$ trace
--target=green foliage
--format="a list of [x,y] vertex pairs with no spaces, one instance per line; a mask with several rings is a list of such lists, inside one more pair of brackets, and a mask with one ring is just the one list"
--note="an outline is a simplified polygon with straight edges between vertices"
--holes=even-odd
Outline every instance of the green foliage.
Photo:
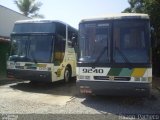
[[145,13],[148,13],[150,16],[151,21],[151,25],[153,26],[155,33],[154,34],[155,40],[157,40],[156,44],[157,42],[160,46],[160,0],[145,0],[144,4],[145,2]]
[[130,6],[130,7],[127,8],[123,11],[121,12],[126,13],[143,13],[145,8],[144,5],[145,7],[144,2],[144,0],[128,0],[128,2]]
[[31,17],[45,18],[44,17],[44,16],[40,14],[38,14],[38,10],[39,12],[41,5],[42,7],[42,3],[40,2],[35,2],[35,0],[15,0],[14,2],[22,13],[26,16]]
[[8,42],[0,42],[0,75],[2,75],[6,74],[6,67],[7,55],[9,54],[10,46]]

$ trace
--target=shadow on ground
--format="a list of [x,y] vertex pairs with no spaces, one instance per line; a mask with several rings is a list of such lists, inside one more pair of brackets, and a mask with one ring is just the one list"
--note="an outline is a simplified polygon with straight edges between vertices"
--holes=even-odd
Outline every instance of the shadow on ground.
[[160,113],[160,96],[159,92],[156,91],[158,90],[153,90],[152,94],[150,98],[132,97],[128,97],[120,96],[122,97],[110,96],[90,96],[86,97],[86,99],[81,103],[86,106],[94,109],[100,112],[101,113],[107,114],[110,113],[117,115],[135,115],[137,119],[139,117],[136,115],[144,114],[148,115],[149,114],[155,114],[159,115]]
[[50,83],[42,83],[44,82],[38,83],[33,83],[29,81],[25,81],[23,82],[10,85],[11,88],[14,89],[20,90],[25,92],[40,93],[46,94],[59,95],[72,96],[77,94],[77,91],[76,84],[75,80],[72,80],[72,81],[68,83],[63,83],[65,82],[61,81]]

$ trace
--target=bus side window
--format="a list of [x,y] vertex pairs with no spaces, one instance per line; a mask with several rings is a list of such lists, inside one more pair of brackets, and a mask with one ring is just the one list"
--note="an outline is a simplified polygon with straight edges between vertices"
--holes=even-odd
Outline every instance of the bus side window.
[[68,30],[68,47],[72,48],[76,46],[77,42],[77,33],[76,32],[73,28],[69,27]]
[[54,61],[56,65],[58,65],[62,62],[64,58],[65,49],[65,45],[66,41],[65,43],[66,36],[65,31],[65,26],[60,24],[58,25],[57,26],[57,30],[55,39],[55,43],[54,47],[55,45],[54,52]]
[[65,50],[65,42],[61,36],[57,35],[56,38],[55,43],[54,56],[54,62],[58,64],[58,65],[63,61]]
[[68,47],[72,47],[72,31],[68,28],[69,29],[68,32],[68,42],[67,40]]

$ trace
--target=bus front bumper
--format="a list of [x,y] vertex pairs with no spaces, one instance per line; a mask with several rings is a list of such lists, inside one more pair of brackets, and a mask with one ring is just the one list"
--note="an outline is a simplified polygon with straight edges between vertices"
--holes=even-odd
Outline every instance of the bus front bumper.
[[51,72],[47,71],[40,71],[26,70],[19,70],[11,69],[7,69],[7,77],[9,78],[13,78],[25,80],[35,81],[39,81],[50,82],[52,81],[51,76]]
[[133,82],[122,82],[112,81],[114,82],[110,81],[97,81],[81,80],[77,80],[77,86],[79,87],[80,91],[80,93],[87,94],[103,95],[118,96],[141,96],[139,97],[149,96],[150,94],[151,87],[151,83],[147,83]]

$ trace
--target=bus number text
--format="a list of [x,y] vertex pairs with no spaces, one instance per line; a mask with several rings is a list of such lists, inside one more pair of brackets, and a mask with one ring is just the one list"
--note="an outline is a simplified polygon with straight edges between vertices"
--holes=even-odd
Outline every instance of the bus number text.
[[82,71],[84,72],[82,73],[103,73],[104,72],[103,69],[88,69],[84,68]]

